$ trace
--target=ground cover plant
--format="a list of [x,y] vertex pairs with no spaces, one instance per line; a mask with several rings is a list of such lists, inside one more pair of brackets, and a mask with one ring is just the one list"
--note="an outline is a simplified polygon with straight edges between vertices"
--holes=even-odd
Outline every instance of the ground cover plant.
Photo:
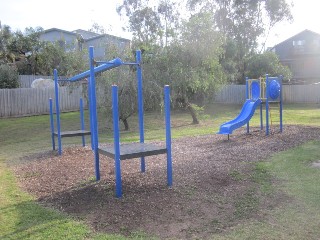
[[[50,150],[49,125],[49,117],[45,116],[6,120],[2,119],[0,124],[1,136],[1,179],[0,218],[6,223],[1,225],[1,238],[13,239],[26,238],[32,239],[55,238],[79,239],[138,238],[169,238],[184,239],[188,238],[241,239],[300,239],[305,236],[309,239],[317,239],[320,235],[318,228],[320,220],[318,203],[320,192],[317,182],[319,178],[319,169],[312,167],[312,162],[318,162],[320,153],[319,146],[320,130],[317,125],[320,118],[318,105],[299,106],[287,105],[284,114],[287,120],[293,125],[285,125],[285,132],[279,135],[275,127],[268,138],[255,125],[250,135],[246,135],[244,129],[240,129],[227,141],[226,136],[214,135],[223,121],[233,118],[239,111],[239,106],[234,106],[217,104],[206,109],[205,113],[212,115],[203,118],[202,123],[196,126],[190,125],[191,119],[184,113],[173,113],[173,136],[174,188],[168,189],[165,184],[165,156],[148,157],[146,174],[139,173],[139,160],[122,161],[124,198],[120,200],[114,197],[114,178],[112,159],[102,159],[102,180],[98,183],[94,182],[93,156],[89,148],[81,148],[77,145],[66,148],[62,157],[58,157]],[[162,116],[147,112],[146,117],[146,140],[162,144],[164,133]],[[136,139],[136,126],[132,124],[132,131],[120,134],[125,141],[132,141]],[[71,126],[77,113],[63,114],[65,127]],[[103,119],[100,125],[102,138],[110,139],[112,134],[108,128],[102,130]],[[81,140],[69,139],[64,143],[79,144]],[[255,117],[252,122],[257,125],[259,118]],[[274,154],[285,150],[290,150],[282,153]],[[307,116],[313,119],[312,123]],[[17,183],[23,191],[17,187]]]

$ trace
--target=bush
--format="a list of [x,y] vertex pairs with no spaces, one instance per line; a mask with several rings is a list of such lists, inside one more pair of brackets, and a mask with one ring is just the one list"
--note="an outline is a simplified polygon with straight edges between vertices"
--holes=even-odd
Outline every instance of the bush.
[[0,65],[0,89],[5,88],[18,88],[19,86],[19,76],[16,68],[8,65],[2,64],[4,65]]

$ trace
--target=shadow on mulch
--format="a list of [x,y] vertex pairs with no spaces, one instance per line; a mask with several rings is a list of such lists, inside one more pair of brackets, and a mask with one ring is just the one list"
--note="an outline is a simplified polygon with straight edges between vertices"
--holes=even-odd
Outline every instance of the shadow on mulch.
[[[170,190],[166,185],[166,155],[159,155],[146,158],[147,168],[146,173],[140,173],[140,163],[138,158],[121,162],[124,198],[118,200],[114,195],[114,185],[113,160],[101,155],[101,181],[95,183],[94,178],[93,154],[89,148],[74,147],[65,149],[63,156],[59,157],[51,154],[15,167],[15,171],[20,181],[22,188],[36,196],[41,204],[55,208],[79,218],[85,221],[96,230],[101,232],[116,233],[127,235],[140,231],[161,238],[174,238],[178,239],[199,238],[204,239],[209,238],[214,233],[227,231],[229,227],[251,218],[259,219],[267,217],[263,214],[265,209],[272,209],[291,200],[274,188],[268,193],[261,191],[260,186],[254,179],[255,171],[255,162],[263,160],[275,153],[291,148],[307,141],[320,138],[320,128],[296,126],[286,126],[283,133],[275,133],[268,136],[256,129],[250,134],[244,134],[244,129],[239,130],[227,141],[225,136],[211,135],[173,140],[173,156],[174,186]],[[272,186],[275,180],[269,174],[263,177]]]

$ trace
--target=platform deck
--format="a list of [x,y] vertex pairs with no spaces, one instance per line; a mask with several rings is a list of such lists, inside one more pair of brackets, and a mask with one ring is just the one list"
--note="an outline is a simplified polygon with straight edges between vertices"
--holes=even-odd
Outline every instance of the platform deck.
[[[130,159],[135,158],[143,157],[167,153],[167,151],[166,147],[157,146],[153,144],[147,143],[130,143],[128,144],[121,144],[120,147],[120,160]],[[99,153],[100,153],[107,156],[111,158],[114,158],[115,154],[114,150],[114,146],[109,146],[107,147],[99,147],[98,149]]]
[[[91,135],[91,132],[90,131],[82,130],[76,130],[74,131],[66,131],[60,132],[60,136],[63,137],[69,137],[80,136]],[[54,132],[54,136],[58,136],[58,133],[56,132]]]

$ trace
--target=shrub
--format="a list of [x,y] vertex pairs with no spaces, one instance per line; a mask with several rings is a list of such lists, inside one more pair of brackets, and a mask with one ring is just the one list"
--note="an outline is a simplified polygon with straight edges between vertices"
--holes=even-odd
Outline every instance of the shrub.
[[19,86],[19,76],[16,68],[5,64],[1,65],[0,66],[0,89],[5,88],[18,88]]

